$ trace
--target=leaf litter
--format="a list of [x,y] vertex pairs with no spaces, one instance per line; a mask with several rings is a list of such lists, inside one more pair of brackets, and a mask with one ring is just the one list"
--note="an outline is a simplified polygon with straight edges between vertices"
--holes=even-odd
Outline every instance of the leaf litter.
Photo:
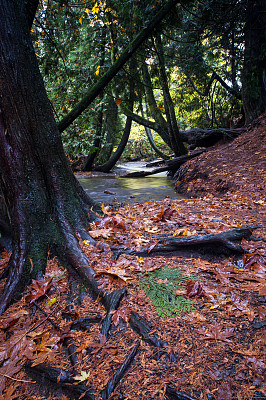
[[[207,178],[199,183],[190,179],[196,161],[191,161],[183,186],[187,185],[188,192],[202,196],[195,198],[173,200],[168,198],[155,202],[139,203],[114,210],[102,204],[104,216],[98,224],[91,224],[91,232],[96,241],[108,245],[94,247],[88,242],[79,242],[94,268],[100,285],[109,290],[126,288],[126,293],[117,309],[111,311],[111,329],[108,337],[102,334],[102,323],[106,318],[106,311],[102,304],[86,295],[81,285],[76,285],[55,259],[48,259],[48,267],[43,281],[34,281],[19,301],[11,305],[0,318],[0,399],[63,399],[82,398],[66,391],[59,385],[50,383],[45,385],[27,373],[24,367],[28,363],[38,366],[45,364],[59,369],[63,377],[65,371],[72,371],[73,382],[77,386],[82,385],[95,390],[95,400],[101,399],[107,384],[131,352],[140,344],[132,364],[109,398],[116,399],[165,399],[169,390],[169,384],[175,390],[197,399],[212,400],[261,400],[266,398],[265,373],[266,369],[265,346],[266,291],[265,287],[266,267],[265,192],[261,182],[265,177],[265,156],[259,147],[259,157],[244,169],[239,158],[238,167],[243,173],[241,182],[226,151],[219,150],[223,158],[223,168],[218,169],[220,158],[216,160],[217,165],[210,164],[207,153],[200,156],[203,170],[223,174],[231,185],[229,190],[221,196],[221,186],[213,185]],[[254,240],[248,241],[243,239],[241,244],[248,253],[240,256],[226,256],[222,254],[198,254],[191,251],[162,254],[143,257],[124,253],[120,255],[114,252],[114,246],[138,250],[144,247],[152,249],[156,244],[161,234],[175,237],[218,233],[244,225],[256,225]],[[162,347],[154,347],[131,327],[131,313],[136,313],[144,320],[149,322],[149,338],[154,337]],[[167,291],[169,306],[164,313],[159,313],[153,298],[148,296],[150,287],[153,283]],[[249,160],[246,138],[241,136],[228,146],[228,155],[232,150],[242,152],[242,159]],[[171,307],[171,296],[178,296],[187,301],[193,301],[193,310],[180,312]],[[181,271],[185,279],[179,284],[163,271],[177,271]],[[253,128],[254,141],[261,147],[261,123]],[[74,370],[67,349],[74,342],[76,359]],[[6,267],[10,254],[3,252],[0,264],[0,274]],[[261,174],[253,174],[254,168],[261,170]],[[238,185],[231,183],[237,178]],[[148,290],[144,288],[145,278]]]

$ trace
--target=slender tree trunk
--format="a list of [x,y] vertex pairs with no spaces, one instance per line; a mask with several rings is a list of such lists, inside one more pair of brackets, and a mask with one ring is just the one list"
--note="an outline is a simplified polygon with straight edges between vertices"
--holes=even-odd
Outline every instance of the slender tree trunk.
[[167,119],[167,127],[172,149],[177,157],[187,153],[184,145],[181,139],[175,113],[173,102],[170,94],[165,66],[164,53],[163,45],[162,44],[160,34],[156,32],[155,37],[155,41],[157,49],[157,54],[159,62],[160,72],[160,77],[163,93],[165,110]]
[[[95,170],[103,172],[109,172],[115,165],[120,158],[127,144],[130,134],[132,123],[132,119],[129,115],[126,120],[125,128],[122,136],[121,140],[117,149],[107,162],[104,164],[95,168]],[[134,80],[130,80],[129,91],[129,110],[133,112],[134,100]],[[133,57],[131,60],[130,67],[130,71],[132,72],[134,68],[135,65],[135,61]]]
[[142,68],[142,74],[145,92],[146,97],[150,112],[152,117],[161,129],[160,133],[158,132],[167,145],[173,150],[167,127],[167,123],[162,114],[160,109],[158,107],[153,92],[151,79],[149,73],[147,64],[146,64],[144,60]]
[[246,124],[250,122],[266,110],[266,5],[265,0],[248,0],[246,23],[244,31],[245,35],[245,41],[244,62],[242,74],[242,93],[243,105],[245,116],[245,120]]
[[[170,157],[165,154],[157,147],[155,143],[152,135],[151,130],[150,128],[145,126],[145,131],[148,139],[151,146],[151,147],[158,156],[164,158],[162,159],[167,159]],[[140,104],[141,114],[144,119],[144,112],[142,103],[140,98]],[[147,106],[146,104],[146,108],[147,110]]]
[[97,161],[100,164],[107,162],[111,156],[113,151],[115,140],[119,131],[120,122],[118,118],[118,107],[113,97],[110,97],[109,101],[108,101],[105,113],[104,123],[103,128],[105,137],[104,139],[104,143],[102,147],[99,155]]
[[[79,273],[89,282],[94,293],[99,293],[94,276],[94,272],[79,246],[76,231],[84,238],[90,239],[86,229],[89,223],[89,209],[92,203],[76,180],[65,157],[60,135],[45,90],[32,44],[23,0],[1,0],[0,5],[0,157],[1,187],[9,215],[12,232],[12,254],[8,267],[7,281],[0,300],[0,313],[4,311],[16,292],[21,290],[33,278],[40,278],[45,268],[48,249],[69,265],[78,269]],[[30,269],[29,258],[33,261]]]
[[[101,104],[97,113],[96,128],[96,137],[93,143],[93,147],[91,153],[87,156],[84,167],[84,171],[90,171],[92,170],[94,161],[100,150],[103,138],[103,105]],[[103,99],[103,93],[100,98],[101,102]]]

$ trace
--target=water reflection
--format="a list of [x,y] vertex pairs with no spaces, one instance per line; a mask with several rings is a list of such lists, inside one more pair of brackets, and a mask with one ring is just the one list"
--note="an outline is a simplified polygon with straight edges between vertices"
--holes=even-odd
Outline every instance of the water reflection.
[[180,198],[180,196],[175,193],[173,184],[170,178],[166,176],[156,176],[141,178],[129,178],[111,177],[105,176],[79,178],[79,181],[83,187],[88,193],[94,201],[101,203],[103,201],[107,204],[123,203],[126,204],[138,202],[145,202],[151,200],[159,200],[167,196],[171,198]]

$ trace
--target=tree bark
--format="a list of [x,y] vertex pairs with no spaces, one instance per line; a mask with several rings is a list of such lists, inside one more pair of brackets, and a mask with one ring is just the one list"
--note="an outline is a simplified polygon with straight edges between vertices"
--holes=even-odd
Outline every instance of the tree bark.
[[167,77],[165,66],[164,53],[163,46],[161,40],[160,34],[156,32],[155,37],[155,43],[159,62],[160,76],[161,85],[163,93],[165,110],[167,119],[167,128],[172,148],[176,156],[177,157],[186,154],[187,152],[181,139],[177,122],[173,102],[170,94]]
[[[15,295],[33,278],[41,278],[46,265],[48,249],[66,264],[78,269],[79,273],[89,284],[93,293],[98,296],[99,292],[94,276],[94,272],[79,245],[76,231],[84,239],[91,239],[87,232],[90,210],[92,203],[75,178],[65,156],[60,136],[44,86],[32,44],[26,11],[23,0],[2,0],[0,6],[0,155],[1,187],[8,212],[12,233],[12,254],[8,267],[8,275],[6,284],[0,300],[0,313],[2,313]],[[33,263],[31,268],[29,260]]]
[[244,30],[245,38],[244,62],[242,74],[242,97],[245,116],[245,124],[249,123],[256,118],[266,110],[266,35],[265,31],[266,23],[266,7],[265,0],[248,0],[246,15],[246,21]]

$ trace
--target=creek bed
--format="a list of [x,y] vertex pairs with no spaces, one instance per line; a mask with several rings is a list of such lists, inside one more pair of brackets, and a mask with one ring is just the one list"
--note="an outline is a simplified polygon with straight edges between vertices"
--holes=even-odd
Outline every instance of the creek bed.
[[[146,202],[152,200],[160,200],[167,196],[173,199],[183,197],[176,193],[174,189],[174,185],[171,179],[164,173],[161,173],[150,177],[138,178],[123,178],[118,175],[101,174],[100,176],[79,177],[79,181],[85,190],[95,202],[108,204],[115,206],[140,202]],[[131,162],[119,166],[116,170],[119,174],[124,174],[128,172],[136,171],[144,169],[145,164],[140,162]],[[146,167],[145,170],[149,170]]]

